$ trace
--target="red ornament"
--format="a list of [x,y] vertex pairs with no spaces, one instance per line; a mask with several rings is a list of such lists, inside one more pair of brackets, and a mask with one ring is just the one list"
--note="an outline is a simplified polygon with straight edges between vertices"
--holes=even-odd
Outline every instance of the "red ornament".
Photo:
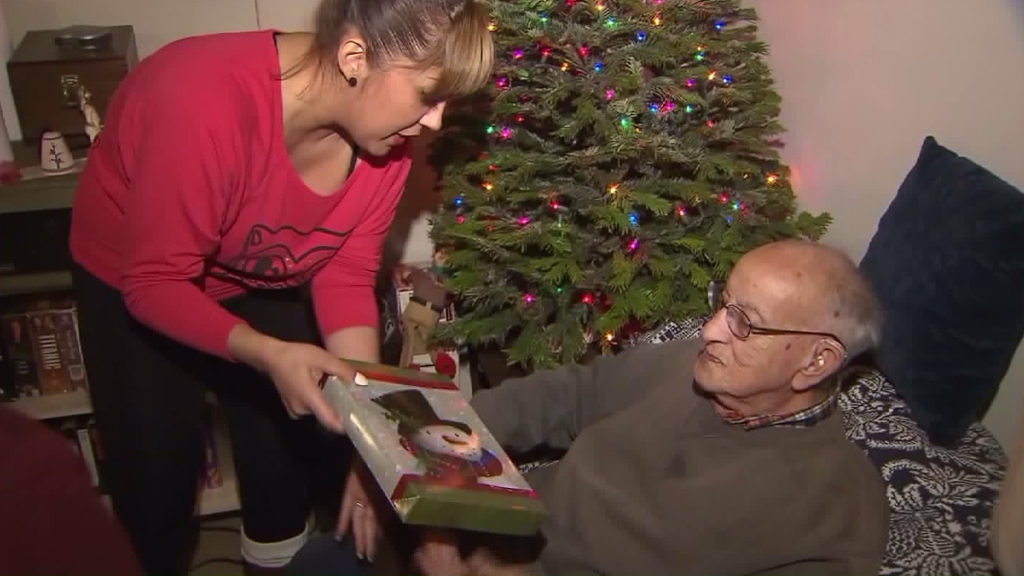
[[434,367],[437,373],[447,376],[451,378],[455,378],[457,373],[457,364],[453,358],[449,354],[442,352],[436,352],[432,354]]

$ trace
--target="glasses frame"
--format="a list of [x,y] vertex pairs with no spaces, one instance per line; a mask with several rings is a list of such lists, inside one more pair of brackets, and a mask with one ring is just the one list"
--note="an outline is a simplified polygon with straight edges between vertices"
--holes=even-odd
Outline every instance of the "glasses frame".
[[[725,304],[721,296],[721,285],[717,282],[712,282],[708,290],[708,294],[712,317],[722,310],[726,310],[726,324],[731,334],[741,340],[745,340],[752,335],[804,335],[817,336],[834,341],[841,349],[845,357],[848,353],[845,345],[835,334],[826,332],[773,328],[754,324],[750,319],[748,314],[736,304]],[[729,314],[735,314],[742,318],[743,323],[747,326],[747,334],[742,334],[737,331],[729,319]]]

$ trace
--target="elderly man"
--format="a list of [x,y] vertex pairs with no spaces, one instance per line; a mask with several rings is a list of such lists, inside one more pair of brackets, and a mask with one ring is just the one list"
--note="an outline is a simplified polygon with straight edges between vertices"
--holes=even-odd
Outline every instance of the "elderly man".
[[877,575],[886,543],[887,507],[881,478],[866,456],[846,440],[837,403],[836,373],[851,358],[871,348],[879,338],[879,312],[868,286],[848,257],[826,247],[796,240],[760,246],[743,257],[730,275],[714,315],[703,329],[702,339],[639,347],[620,355],[515,380],[476,395],[471,403],[498,440],[513,451],[528,451],[542,445],[568,451],[560,463],[534,471],[528,478],[551,513],[542,530],[545,541],[535,564],[518,566],[501,565],[483,550],[460,560],[455,547],[432,541],[418,552],[421,566],[427,573],[545,572],[550,574],[853,575]]

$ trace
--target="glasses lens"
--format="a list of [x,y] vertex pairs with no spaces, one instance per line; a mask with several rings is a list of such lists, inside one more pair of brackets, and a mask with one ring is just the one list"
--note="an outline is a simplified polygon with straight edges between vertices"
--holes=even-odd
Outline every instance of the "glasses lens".
[[731,306],[727,308],[726,315],[727,324],[732,334],[738,338],[743,339],[749,337],[751,328],[749,320],[745,314],[738,308]]

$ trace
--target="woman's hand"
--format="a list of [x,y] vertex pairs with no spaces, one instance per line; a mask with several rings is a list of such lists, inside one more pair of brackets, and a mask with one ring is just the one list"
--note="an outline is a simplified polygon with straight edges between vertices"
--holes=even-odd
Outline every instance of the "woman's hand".
[[351,525],[357,556],[372,562],[376,549],[377,541],[381,534],[379,522],[369,490],[373,488],[372,484],[373,480],[362,459],[356,456],[353,461],[343,493],[337,528],[338,539],[345,537]]
[[229,334],[228,349],[235,358],[267,374],[273,382],[289,415],[294,419],[312,413],[325,427],[339,433],[343,432],[341,420],[325,399],[319,387],[319,381],[325,373],[349,380],[355,377],[354,369],[322,348],[311,344],[287,342],[275,339],[260,333],[245,324],[239,324]]

